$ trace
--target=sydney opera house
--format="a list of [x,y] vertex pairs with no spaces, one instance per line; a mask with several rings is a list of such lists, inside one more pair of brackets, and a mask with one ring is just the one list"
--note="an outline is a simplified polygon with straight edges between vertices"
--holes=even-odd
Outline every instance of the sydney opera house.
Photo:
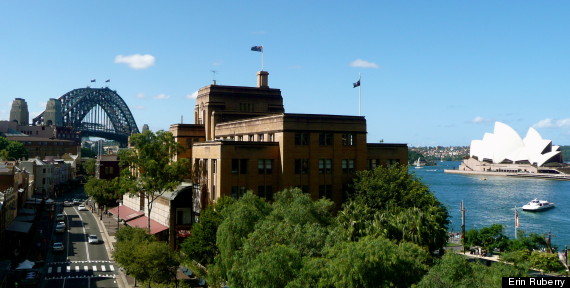
[[530,128],[526,134],[525,138],[521,138],[519,134],[511,127],[501,122],[495,122],[493,133],[485,133],[482,140],[472,140],[470,148],[470,157],[464,160],[456,172],[470,172],[479,174],[483,172],[491,173],[524,174],[537,173],[560,174],[565,174],[568,170],[563,163],[562,152],[559,146],[552,145],[552,141],[544,139],[541,136],[534,128]]

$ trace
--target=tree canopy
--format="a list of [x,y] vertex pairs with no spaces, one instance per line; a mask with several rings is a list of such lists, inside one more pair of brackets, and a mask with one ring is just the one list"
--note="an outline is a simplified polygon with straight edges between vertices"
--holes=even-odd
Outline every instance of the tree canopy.
[[8,140],[6,137],[0,137],[0,159],[5,160],[11,160],[28,159],[28,151],[21,142]]
[[155,200],[167,191],[172,191],[179,186],[183,179],[191,173],[191,167],[188,159],[183,158],[177,161],[174,161],[176,155],[181,154],[184,150],[181,144],[175,141],[172,133],[160,130],[154,133],[148,129],[142,133],[132,135],[130,139],[131,149],[121,150],[119,155],[121,167],[126,168],[121,170],[121,185],[126,185],[128,193],[132,195],[136,195],[145,198],[148,212],[148,227],[150,230],[150,216],[153,206]]

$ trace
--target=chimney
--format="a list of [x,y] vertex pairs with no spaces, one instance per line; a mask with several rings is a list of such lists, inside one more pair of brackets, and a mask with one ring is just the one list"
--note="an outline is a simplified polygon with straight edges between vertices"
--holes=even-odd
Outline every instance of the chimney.
[[257,72],[257,87],[260,88],[268,88],[268,74],[270,74],[266,71],[261,71]]

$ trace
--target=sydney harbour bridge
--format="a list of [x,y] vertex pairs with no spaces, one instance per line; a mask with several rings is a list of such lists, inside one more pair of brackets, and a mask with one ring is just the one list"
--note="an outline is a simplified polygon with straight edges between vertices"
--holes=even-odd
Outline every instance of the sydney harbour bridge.
[[[129,108],[121,97],[114,91],[107,87],[103,88],[92,88],[88,87],[84,88],[75,89],[65,94],[58,99],[61,104],[61,114],[62,119],[61,126],[70,128],[79,133],[83,137],[92,136],[118,141],[123,147],[127,145],[128,137],[132,134],[139,133],[138,128]],[[45,118],[46,110],[32,120],[32,124],[37,126],[48,125]]]

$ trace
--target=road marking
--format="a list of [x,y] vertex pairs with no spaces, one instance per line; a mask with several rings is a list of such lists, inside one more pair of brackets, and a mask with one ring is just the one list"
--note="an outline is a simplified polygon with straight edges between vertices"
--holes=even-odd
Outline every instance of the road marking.
[[84,271],[89,271],[89,267],[88,266],[84,266]]
[[106,270],[106,269],[105,265],[101,265],[101,271],[105,272]]
[[115,271],[114,266],[112,265],[110,265],[110,269],[111,271]]
[[66,271],[69,272],[70,272],[71,267],[69,266],[67,266]]
[[80,272],[80,266],[75,266],[75,270],[76,272]]
[[94,272],[98,271],[97,270],[97,266],[95,265],[92,266]]
[[48,274],[51,273],[52,269],[52,267],[49,267],[48,270],[47,274],[48,272]]

